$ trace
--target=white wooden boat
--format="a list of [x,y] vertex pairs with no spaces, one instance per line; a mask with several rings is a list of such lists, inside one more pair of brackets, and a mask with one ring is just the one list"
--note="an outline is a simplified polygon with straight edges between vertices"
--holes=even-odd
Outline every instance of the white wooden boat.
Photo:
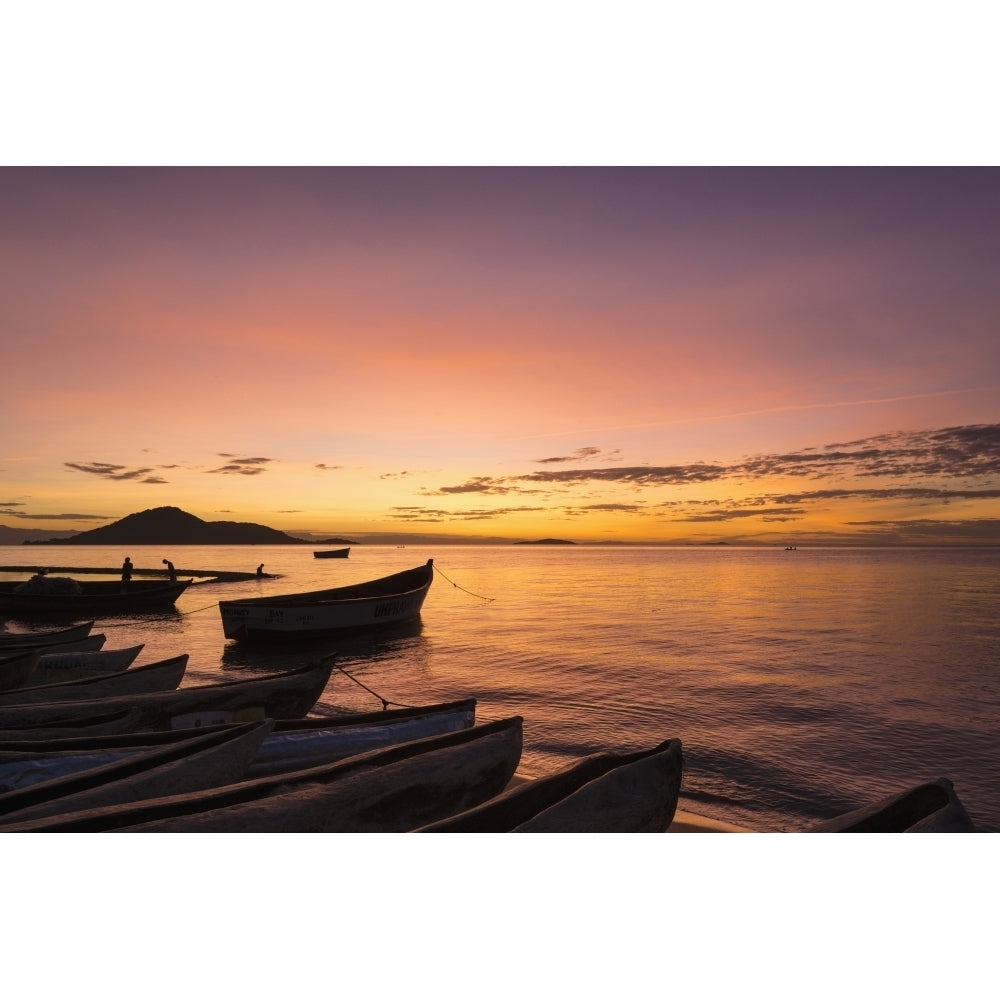
[[433,560],[428,560],[426,565],[371,581],[318,591],[219,602],[225,638],[240,640],[297,640],[322,638],[395,626],[418,617],[433,579]]
[[135,646],[119,649],[57,653],[41,652],[38,662],[27,682],[33,685],[56,683],[121,672],[128,669],[144,647],[144,643]]

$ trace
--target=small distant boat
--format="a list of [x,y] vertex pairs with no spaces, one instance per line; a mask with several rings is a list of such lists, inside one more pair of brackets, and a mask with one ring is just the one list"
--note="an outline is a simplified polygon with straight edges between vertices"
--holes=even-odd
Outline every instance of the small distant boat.
[[89,621],[81,624],[61,629],[24,632],[0,632],[0,651],[9,644],[18,645],[39,645],[73,641],[89,636],[95,621]]
[[976,832],[975,826],[955,792],[952,782],[945,777],[936,781],[921,784],[867,806],[846,813],[812,827],[810,832],[875,833],[929,832]]
[[339,549],[314,551],[313,555],[316,558],[347,558],[351,549],[348,547]]
[[673,820],[678,800],[683,767],[681,741],[672,738],[651,749],[627,754],[604,753],[592,755],[555,774],[521,784],[474,808],[423,827],[419,832],[593,832],[597,833],[664,832]]
[[124,590],[119,581],[71,581],[77,584],[75,592],[48,592],[25,589],[25,583],[0,582],[0,611],[20,616],[35,615],[71,614],[79,617],[85,614],[110,615],[135,612],[164,610],[171,607],[192,581],[165,582],[158,580],[132,580]]
[[433,579],[433,560],[429,559],[425,565],[371,581],[318,591],[218,602],[225,638],[240,640],[296,640],[321,638],[394,626],[417,618]]

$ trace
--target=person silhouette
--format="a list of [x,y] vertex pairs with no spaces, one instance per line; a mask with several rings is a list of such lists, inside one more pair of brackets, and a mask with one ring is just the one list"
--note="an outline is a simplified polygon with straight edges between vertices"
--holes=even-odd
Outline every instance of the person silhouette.
[[131,580],[133,565],[130,557],[126,556],[122,566],[121,584],[124,591],[127,588]]
[[256,573],[257,577],[262,577],[265,575],[263,571],[264,565],[262,562],[257,568]]
[[177,580],[174,564],[170,561],[166,559],[161,560],[167,567],[170,582],[176,582],[176,578]]

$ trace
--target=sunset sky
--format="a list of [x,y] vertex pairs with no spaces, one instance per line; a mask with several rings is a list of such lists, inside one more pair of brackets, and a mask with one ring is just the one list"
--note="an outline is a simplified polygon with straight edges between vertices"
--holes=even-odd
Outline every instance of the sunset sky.
[[2,344],[0,526],[85,531],[144,509],[172,504],[208,520],[253,521],[281,529],[377,540],[379,532],[430,533],[479,539],[791,544],[1000,542],[1000,171],[988,168],[0,168],[0,340]]

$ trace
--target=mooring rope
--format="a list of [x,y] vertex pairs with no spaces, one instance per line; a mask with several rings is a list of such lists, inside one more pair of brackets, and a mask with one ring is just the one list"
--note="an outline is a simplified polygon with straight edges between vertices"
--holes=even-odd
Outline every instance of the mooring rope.
[[482,596],[474,593],[459,585],[453,581],[434,563],[433,569],[438,573],[454,587],[478,599],[489,603],[495,600],[495,598]]
[[336,666],[336,669],[342,673],[349,679],[374,696],[382,703],[383,711],[387,710],[390,704],[400,708],[415,708],[416,706],[401,703],[391,702],[375,692],[349,673],[342,666]]

